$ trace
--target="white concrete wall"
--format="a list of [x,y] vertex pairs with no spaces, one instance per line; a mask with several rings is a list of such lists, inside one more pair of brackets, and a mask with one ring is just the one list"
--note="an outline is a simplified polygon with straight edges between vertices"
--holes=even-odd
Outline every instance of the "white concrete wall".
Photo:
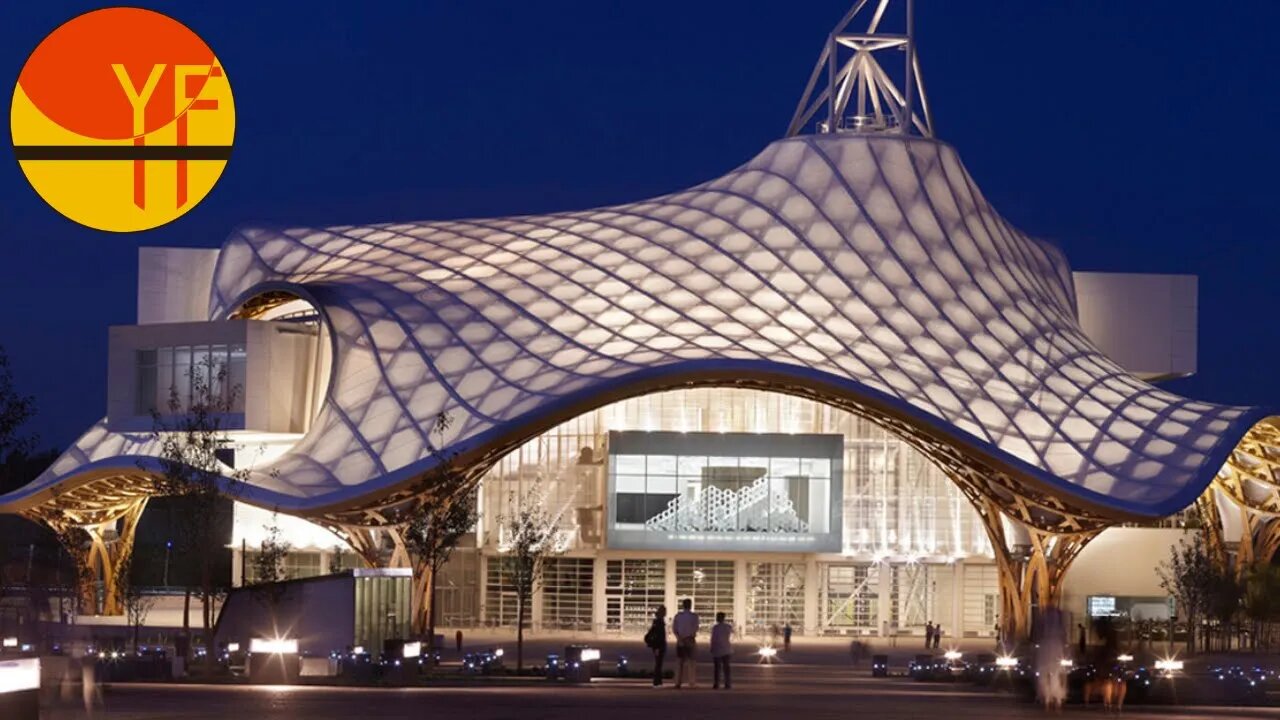
[[[243,344],[246,350],[246,377],[243,389],[244,415],[226,419],[222,426],[230,430],[246,430],[268,433],[302,433],[306,428],[315,402],[310,402],[311,386],[318,377],[313,365],[317,337],[314,328],[297,324],[241,320],[165,323],[113,327],[109,329],[108,388],[107,408],[109,429],[119,432],[144,432],[153,429],[152,417],[137,413],[137,350],[159,347],[210,344]],[[163,395],[157,401],[163,405],[166,399]]]
[[1165,597],[1169,594],[1161,587],[1157,567],[1170,558],[1170,549],[1178,544],[1190,531],[1180,529],[1115,527],[1105,530],[1085,547],[1069,569],[1064,581],[1063,605],[1076,619],[1086,617],[1086,598],[1091,595],[1106,595],[1140,597]]
[[219,250],[215,249],[187,248],[141,247],[139,251],[137,305],[137,324],[186,322],[207,320],[213,274]]
[[1119,273],[1074,272],[1079,320],[1088,337],[1107,355],[1133,374],[1146,379],[1156,379],[1185,376],[1195,373],[1197,358],[1197,277],[1189,275],[1166,275]]

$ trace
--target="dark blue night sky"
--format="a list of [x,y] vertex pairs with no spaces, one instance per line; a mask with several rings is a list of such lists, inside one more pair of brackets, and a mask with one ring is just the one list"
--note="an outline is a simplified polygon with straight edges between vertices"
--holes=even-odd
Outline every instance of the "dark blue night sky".
[[[18,383],[40,406],[33,428],[49,446],[66,444],[104,413],[107,326],[135,320],[136,247],[143,245],[216,246],[238,224],[342,224],[579,209],[677,190],[732,169],[782,134],[825,36],[847,8],[850,0],[757,3],[703,0],[608,2],[541,0],[534,2],[141,3],[186,22],[212,46],[228,71],[238,110],[236,148],[222,180],[202,204],[169,227],[131,235],[102,234],[65,221],[34,195],[14,162],[0,170],[0,342],[12,356]],[[1260,0],[1224,3],[1060,0],[1008,1],[918,0],[917,39],[939,138],[954,144],[992,204],[1023,230],[1063,245],[1076,269],[1194,273],[1200,276],[1200,372],[1169,386],[1173,391],[1219,402],[1280,405],[1279,249],[1277,245],[1280,99],[1276,92],[1280,3]],[[13,2],[0,9],[0,77],[13,84],[30,49],[60,22],[102,3]]]

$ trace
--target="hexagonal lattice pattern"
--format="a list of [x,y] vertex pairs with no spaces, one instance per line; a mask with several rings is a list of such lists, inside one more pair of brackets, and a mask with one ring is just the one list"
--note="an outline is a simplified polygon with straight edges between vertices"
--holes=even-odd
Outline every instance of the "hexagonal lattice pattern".
[[[526,429],[534,433],[568,410],[596,404],[662,378],[694,373],[726,382],[762,371],[872,404],[1051,492],[1121,516],[1169,514],[1194,500],[1261,412],[1185,399],[1133,378],[1094,348],[1076,324],[1070,269],[1061,252],[1012,228],[986,203],[951,147],[931,139],[820,134],[777,141],[736,171],[686,191],[617,207],[525,217],[279,230],[244,228],[225,242],[218,264],[209,316],[220,319],[268,290],[290,290],[315,302],[333,331],[335,354],[331,391],[307,437],[256,480],[248,499],[296,510],[366,501],[429,469],[430,419],[443,410],[456,419],[445,440],[453,449],[478,452]],[[51,483],[122,454],[145,454],[146,448],[95,429],[40,482]]]

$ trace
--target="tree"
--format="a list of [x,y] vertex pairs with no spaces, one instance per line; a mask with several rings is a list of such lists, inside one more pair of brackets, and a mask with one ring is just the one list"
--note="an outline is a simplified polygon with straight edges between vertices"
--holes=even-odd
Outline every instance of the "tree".
[[25,454],[31,450],[37,440],[33,437],[21,435],[20,429],[35,413],[34,398],[19,394],[15,386],[7,353],[0,346],[0,459],[7,462],[10,456],[16,454]]
[[1244,602],[1245,612],[1252,624],[1252,636],[1254,640],[1254,650],[1258,649],[1259,643],[1264,651],[1270,650],[1274,622],[1280,622],[1280,568],[1272,565],[1260,565],[1253,569],[1246,580]]
[[499,548],[505,553],[501,565],[516,595],[517,607],[517,671],[523,670],[523,646],[525,619],[533,594],[540,587],[546,560],[560,552],[558,526],[558,519],[550,514],[544,506],[545,497],[540,486],[536,484],[518,499],[513,493],[509,507],[517,508],[513,513],[502,518],[501,528],[505,537],[500,538]]
[[[29,463],[25,462],[28,454],[35,443],[35,438],[21,435],[21,428],[35,413],[33,397],[19,394],[14,384],[8,356],[0,346],[0,494],[16,489],[33,479],[23,472]],[[7,583],[6,571],[12,550],[4,533],[0,533],[0,599],[4,596]]]
[[478,511],[475,492],[469,477],[456,466],[453,456],[441,450],[443,435],[451,423],[449,415],[442,413],[437,416],[433,429],[440,440],[432,451],[439,463],[423,484],[426,499],[414,506],[401,532],[404,543],[414,565],[415,583],[415,605],[414,628],[417,633],[425,633],[429,643],[434,644],[436,621],[435,591],[438,574],[451,555],[459,540],[473,529],[478,518]]
[[290,543],[282,539],[278,521],[278,514],[273,512],[271,525],[265,528],[267,533],[261,542],[258,553],[254,559],[255,579],[253,590],[255,597],[266,606],[271,617],[273,630],[278,630],[276,613],[285,588],[280,583],[287,579],[284,564],[284,560],[292,549]]
[[[189,615],[192,592],[198,589],[202,608],[203,637],[209,641],[212,622],[212,607],[217,596],[212,570],[217,554],[227,540],[218,536],[221,498],[235,495],[248,476],[248,471],[229,468],[221,459],[223,451],[233,446],[223,421],[233,413],[241,388],[229,385],[226,366],[208,358],[196,364],[188,375],[189,395],[180,394],[176,385],[170,388],[166,415],[154,411],[152,437],[158,446],[159,475],[156,479],[158,494],[178,497],[181,501],[174,504],[179,514],[179,541],[185,557],[195,557],[199,573],[198,584],[185,583],[183,630],[190,638]],[[214,653],[206,653],[207,661]]]
[[119,563],[115,569],[116,574],[115,585],[125,612],[127,626],[131,631],[134,651],[137,652],[140,645],[140,631],[157,600],[157,596],[143,592],[141,584],[133,582],[132,571],[134,554],[130,553],[123,562]]
[[1202,534],[1196,533],[1179,542],[1177,546],[1171,548],[1169,559],[1157,567],[1162,588],[1176,599],[1180,613],[1186,621],[1188,629],[1188,654],[1194,654],[1196,646],[1196,634],[1200,619],[1205,618],[1210,611],[1210,599],[1214,592],[1213,586],[1221,573],[1207,551]]

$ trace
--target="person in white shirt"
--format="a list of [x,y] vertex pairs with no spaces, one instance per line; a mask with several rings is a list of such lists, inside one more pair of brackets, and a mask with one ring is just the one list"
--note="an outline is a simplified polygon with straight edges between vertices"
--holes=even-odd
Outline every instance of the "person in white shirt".
[[682,601],[680,612],[674,616],[671,624],[673,633],[676,637],[677,643],[676,649],[679,662],[676,678],[676,688],[681,688],[687,678],[690,687],[696,687],[696,672],[695,659],[696,637],[700,624],[698,615],[692,611],[692,600],[687,598]]
[[731,689],[730,668],[730,662],[732,651],[732,624],[725,622],[725,613],[719,611],[716,615],[716,623],[711,630],[710,641],[710,651],[713,659],[714,673],[713,689],[719,689],[721,675],[723,671],[724,689]]

